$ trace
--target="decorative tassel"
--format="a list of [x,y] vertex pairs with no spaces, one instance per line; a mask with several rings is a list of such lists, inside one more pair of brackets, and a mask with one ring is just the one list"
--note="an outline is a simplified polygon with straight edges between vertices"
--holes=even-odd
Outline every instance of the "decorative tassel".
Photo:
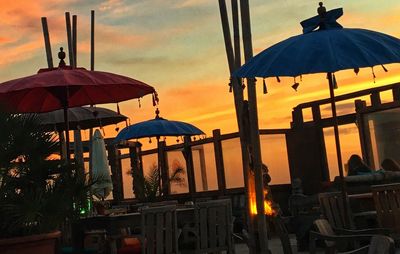
[[333,87],[335,89],[339,88],[338,87],[337,83],[334,72],[332,75]]
[[294,77],[294,83],[291,87],[297,92],[297,90],[300,84],[297,82],[296,81],[296,77]]
[[119,130],[119,128],[117,124],[116,123],[115,131],[118,132]]
[[357,76],[359,72],[359,68],[354,68],[354,71]]
[[388,69],[383,65],[381,65],[384,71],[387,72],[388,72]]
[[150,137],[149,139],[149,143],[152,143],[152,141]]
[[268,93],[266,84],[265,79],[264,77],[263,82],[263,94],[267,94]]
[[153,93],[154,97],[154,100],[156,105],[160,104],[159,103],[159,100],[158,93],[156,92]]
[[374,72],[374,68],[372,66],[371,70],[372,68],[373,80],[375,84],[376,82],[376,76]]
[[176,137],[176,142],[179,143],[179,136]]
[[141,108],[141,103],[140,98],[138,98],[139,108]]
[[300,75],[300,80],[302,83],[302,75]]
[[232,78],[230,78],[229,82],[228,86],[229,84],[229,93],[232,93],[233,88],[232,83]]
[[166,141],[166,137],[164,135],[163,139],[164,143]]
[[245,89],[246,85],[245,87],[245,82],[243,78],[242,81],[242,89]]
[[130,126],[128,124],[128,120],[125,120],[126,127]]
[[280,76],[276,76],[277,82],[280,83],[281,81],[279,77]]
[[120,112],[119,103],[117,103],[117,112],[119,116],[120,114]]
[[155,106],[156,106],[155,96],[153,92],[152,97],[153,108]]

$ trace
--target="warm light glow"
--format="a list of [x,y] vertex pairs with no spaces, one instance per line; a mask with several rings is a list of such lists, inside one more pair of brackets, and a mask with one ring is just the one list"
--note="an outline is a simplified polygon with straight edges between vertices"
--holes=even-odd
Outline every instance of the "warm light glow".
[[[257,212],[256,197],[254,189],[254,184],[249,183],[249,188],[250,186],[249,191],[250,191],[249,195],[250,213],[253,215],[259,214]],[[272,207],[272,201],[270,200],[265,199],[264,202],[264,213],[269,216],[271,216],[275,215],[275,211]],[[264,197],[266,197],[268,192],[266,191],[268,190],[264,189]]]

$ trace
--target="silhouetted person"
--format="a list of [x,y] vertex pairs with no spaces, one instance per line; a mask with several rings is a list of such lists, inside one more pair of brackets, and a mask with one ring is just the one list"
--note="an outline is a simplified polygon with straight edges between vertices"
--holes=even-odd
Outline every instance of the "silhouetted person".
[[349,158],[348,163],[348,176],[361,175],[370,174],[374,172],[369,166],[365,164],[361,157],[358,155],[354,154]]
[[400,172],[400,165],[394,160],[390,158],[387,158],[383,160],[381,164],[382,169],[383,169],[387,171],[395,171]]

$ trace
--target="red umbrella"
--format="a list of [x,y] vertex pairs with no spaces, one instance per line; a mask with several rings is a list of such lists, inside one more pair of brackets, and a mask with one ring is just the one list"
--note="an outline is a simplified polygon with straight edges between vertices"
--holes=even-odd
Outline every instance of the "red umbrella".
[[[98,71],[89,71],[83,68],[73,68],[66,66],[57,68],[39,70],[37,74],[5,82],[0,84],[0,103],[6,111],[20,113],[34,113],[47,112],[59,109],[64,109],[64,118],[66,125],[66,142],[69,143],[68,126],[68,119],[67,108],[74,107],[92,104],[113,103],[141,97],[148,94],[153,94],[153,102],[155,103],[157,99],[157,95],[154,88],[140,81],[127,77],[111,73]],[[67,159],[69,159],[69,149],[67,149]]]

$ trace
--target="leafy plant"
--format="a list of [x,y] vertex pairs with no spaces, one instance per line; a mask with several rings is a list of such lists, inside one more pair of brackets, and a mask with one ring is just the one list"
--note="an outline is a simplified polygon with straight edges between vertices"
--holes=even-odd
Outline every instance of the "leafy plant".
[[186,184],[184,176],[185,174],[185,170],[178,160],[174,160],[171,172],[167,184],[163,184],[163,188],[160,188],[160,172],[158,166],[154,163],[151,167],[149,172],[147,176],[144,176],[143,172],[139,170],[132,170],[132,174],[135,180],[134,190],[135,197],[140,201],[145,202],[152,202],[163,195],[165,189],[171,184],[175,184],[179,186],[185,186]]
[[44,132],[34,115],[12,115],[0,111],[0,233],[0,237],[9,237],[48,232],[58,229],[65,220],[76,218],[79,214],[79,208],[86,204],[87,191],[89,187],[85,176],[78,174],[79,170],[75,165],[61,166],[60,161],[49,159],[58,149],[58,143],[52,134]]

